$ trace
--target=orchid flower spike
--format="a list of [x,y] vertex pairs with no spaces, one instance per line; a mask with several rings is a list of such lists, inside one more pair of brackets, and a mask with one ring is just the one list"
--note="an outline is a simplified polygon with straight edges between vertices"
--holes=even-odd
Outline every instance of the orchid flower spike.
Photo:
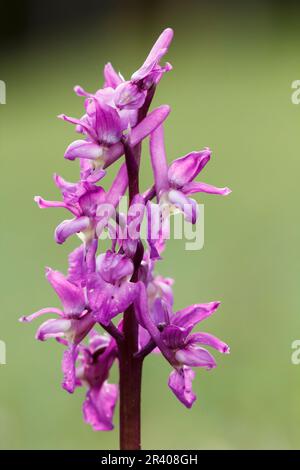
[[[108,62],[104,67],[103,87],[91,93],[78,85],[73,90],[84,102],[80,118],[73,118],[61,113],[59,118],[74,125],[79,137],[67,147],[63,157],[78,164],[78,180],[71,182],[54,173],[54,182],[61,194],[61,200],[49,201],[37,195],[34,199],[40,208],[60,208],[68,211],[69,216],[55,228],[54,239],[59,246],[76,234],[82,243],[69,254],[67,275],[46,267],[46,278],[57,295],[60,306],[43,308],[19,320],[25,324],[49,314],[36,331],[36,338],[41,341],[54,339],[63,346],[62,369],[62,388],[71,394],[79,387],[85,387],[86,393],[82,408],[84,421],[95,431],[108,431],[113,429],[113,420],[116,403],[120,398],[120,441],[122,450],[140,449],[140,407],[141,383],[143,360],[152,353],[160,355],[172,368],[168,381],[169,388],[184,406],[191,408],[196,399],[192,386],[196,368],[211,370],[216,367],[216,360],[207,347],[224,354],[229,353],[229,346],[211,333],[195,331],[195,327],[217,311],[220,302],[198,303],[177,311],[174,309],[173,278],[161,276],[156,270],[165,249],[170,232],[169,216],[172,212],[181,211],[189,223],[196,223],[198,211],[196,201],[189,196],[198,193],[226,195],[231,191],[226,187],[220,188],[195,180],[211,159],[210,148],[188,153],[168,164],[165,147],[163,127],[170,112],[170,105],[160,105],[151,110],[152,99],[162,78],[173,67],[163,60],[169,50],[174,34],[172,28],[166,28],[159,36],[143,63],[127,80]],[[150,156],[154,179],[148,191],[141,187],[140,169],[143,164],[142,145],[149,136]],[[119,386],[111,381],[111,368],[116,365],[119,369]],[[119,204],[128,191],[129,200],[126,211]],[[117,160],[121,163],[116,172]],[[152,202],[156,195],[157,205]]]

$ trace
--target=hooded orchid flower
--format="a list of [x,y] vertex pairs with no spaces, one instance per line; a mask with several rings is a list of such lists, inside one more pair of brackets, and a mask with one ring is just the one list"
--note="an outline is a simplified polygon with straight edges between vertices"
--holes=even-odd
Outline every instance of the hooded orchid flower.
[[123,81],[116,87],[114,101],[116,105],[119,109],[138,109],[144,104],[148,90],[154,85],[158,84],[161,78],[164,73],[171,70],[172,66],[168,63],[164,66],[160,66],[159,63],[162,58],[167,52],[173,37],[173,30],[167,27],[159,37],[150,52],[144,63],[132,76],[130,81]]
[[[131,146],[135,146],[145,138],[163,122],[169,114],[170,110],[169,106],[163,105],[155,109],[140,122],[131,128],[133,123],[129,121],[124,123],[128,125],[124,130],[124,124],[119,115],[117,110],[101,101],[97,98],[93,97],[86,101],[86,108],[87,114],[80,119],[69,117],[63,114],[58,116],[61,119],[76,125],[86,136],[86,140],[77,140],[70,144],[65,153],[65,158],[72,160],[78,158],[83,159],[87,159],[91,161],[91,170],[106,168],[124,154],[124,147],[122,139],[127,138]],[[122,133],[125,129],[128,130],[127,134]]]
[[69,257],[69,269],[68,276],[64,276],[61,272],[46,268],[46,277],[49,282],[57,294],[62,304],[63,310],[54,307],[44,308],[28,316],[25,316],[20,319],[21,322],[30,322],[43,315],[51,313],[57,314],[58,318],[46,320],[37,330],[36,337],[39,341],[44,341],[50,338],[54,338],[63,343],[68,345],[68,349],[64,352],[64,356],[62,366],[64,374],[63,388],[72,393],[75,387],[75,363],[78,352],[77,347],[86,336],[94,325],[95,321],[86,302],[86,295],[84,286],[81,283],[81,276],[92,268],[85,258],[83,246],[73,251]]
[[87,293],[90,305],[94,313],[94,317],[96,321],[104,325],[108,325],[112,319],[131,305],[136,295],[136,284],[130,282],[134,269],[132,261],[125,255],[115,253],[110,250],[105,253],[98,256],[96,264],[96,272],[91,274],[88,278],[87,289]]
[[229,188],[220,188],[203,183],[193,182],[194,178],[201,172],[210,159],[211,153],[209,149],[205,149],[199,152],[192,152],[174,161],[169,167],[167,161],[165,149],[163,127],[161,126],[151,134],[150,145],[151,162],[154,174],[156,194],[160,205],[163,218],[171,211],[178,210],[184,213],[186,220],[195,224],[197,217],[197,204],[195,200],[188,197],[191,194],[202,192],[212,194],[227,195],[231,192]]
[[191,306],[173,313],[170,304],[166,303],[160,298],[156,298],[154,315],[149,312],[146,289],[144,284],[140,281],[139,286],[139,291],[135,301],[137,319],[139,323],[143,328],[147,329],[153,340],[169,362],[174,367],[174,371],[170,374],[169,386],[180,401],[187,407],[191,407],[196,398],[191,390],[191,382],[194,376],[190,369],[192,367],[199,367],[209,370],[216,367],[216,363],[214,357],[201,345],[205,345],[215,349],[222,353],[229,354],[229,348],[225,343],[209,333],[192,333],[193,328],[199,323],[213,314],[219,306],[221,302],[212,302],[205,304],[195,304]]
[[113,429],[113,425],[112,421],[118,395],[118,386],[107,382],[110,370],[117,356],[117,345],[114,339],[110,338],[106,335],[100,335],[93,331],[90,335],[88,346],[80,345],[78,360],[79,365],[76,369],[76,378],[78,383],[87,387],[87,391],[86,398],[83,404],[83,414],[85,422],[91,425],[95,431],[108,431]]
[[[55,201],[48,201],[38,196],[34,198],[40,208],[63,207],[73,214],[76,218],[65,220],[59,224],[55,231],[55,239],[58,244],[62,244],[67,238],[76,233],[87,243],[94,239],[97,225],[103,219],[98,216],[98,208],[103,206],[109,202],[110,209],[112,210],[116,207],[127,188],[128,182],[127,169],[123,163],[109,191],[106,193],[103,188],[85,180],[78,183],[72,183],[66,182],[63,178],[58,175],[54,175],[54,180],[57,187],[62,191],[63,202]],[[107,219],[103,225],[107,225]]]
[[173,36],[173,31],[168,27],[157,40],[141,68],[133,74],[131,80],[126,82],[121,75],[117,74],[110,63],[106,64],[104,71],[104,88],[100,89],[94,94],[89,93],[79,86],[75,86],[75,93],[86,98],[85,105],[85,113],[81,119],[72,118],[62,114],[57,117],[76,125],[77,132],[83,133],[87,140],[77,140],[70,144],[65,153],[65,158],[72,160],[78,158],[91,160],[91,168],[107,167],[124,153],[124,148],[121,141],[124,136],[123,132],[130,129],[129,136],[131,145],[135,145],[141,141],[162,123],[169,113],[169,106],[160,106],[138,123],[138,110],[143,106],[149,89],[153,85],[158,83],[165,71],[171,70],[170,63],[163,67],[158,64],[167,51]]

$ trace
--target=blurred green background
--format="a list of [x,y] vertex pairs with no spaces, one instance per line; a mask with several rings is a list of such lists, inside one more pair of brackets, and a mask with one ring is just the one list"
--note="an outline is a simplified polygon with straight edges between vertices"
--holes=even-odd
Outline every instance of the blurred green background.
[[[93,91],[102,84],[102,66],[109,60],[127,77],[139,67],[157,35],[166,25],[175,28],[175,38],[167,58],[175,69],[165,76],[157,92],[154,105],[169,103],[173,109],[166,125],[166,138],[169,160],[206,145],[213,149],[213,158],[201,176],[203,181],[220,186],[229,186],[234,192],[227,198],[206,195],[197,199],[205,204],[205,245],[202,251],[184,251],[184,241],[171,241],[160,266],[161,273],[175,278],[175,307],[181,308],[192,303],[222,300],[220,311],[203,325],[203,330],[216,334],[231,345],[231,356],[217,357],[218,367],[210,373],[198,370],[194,386],[198,399],[192,410],[186,410],[166,387],[170,367],[159,356],[146,359],[143,382],[142,435],[144,449],[199,449],[298,448],[300,444],[300,367],[291,364],[291,341],[300,338],[299,247],[300,224],[298,220],[299,138],[300,107],[291,103],[291,82],[300,78],[299,34],[293,9],[280,9],[269,2],[238,10],[208,7],[206,3],[186,1],[182,3],[155,2],[140,12],[117,1],[103,22],[101,11],[88,24],[60,29],[50,28],[47,34],[33,36],[2,55],[0,78],[7,83],[7,105],[0,106],[1,196],[2,205],[1,254],[1,307],[0,338],[7,344],[7,365],[0,365],[0,448],[5,449],[113,449],[118,447],[118,418],[116,413],[116,430],[110,433],[95,433],[83,422],[81,408],[85,390],[78,389],[72,397],[60,388],[62,346],[53,341],[42,343],[33,340],[39,322],[29,325],[18,324],[18,318],[45,306],[60,306],[44,276],[44,265],[66,271],[66,254],[79,243],[74,239],[59,247],[53,242],[53,229],[66,215],[63,210],[40,211],[33,202],[33,196],[37,194],[56,200],[58,193],[52,181],[52,173],[57,172],[70,180],[77,180],[78,166],[63,159],[64,149],[75,137],[74,128],[56,119],[58,113],[81,116],[83,102],[71,92],[75,83]],[[142,183],[146,188],[152,177],[145,147]],[[111,167],[108,182],[116,169]]]

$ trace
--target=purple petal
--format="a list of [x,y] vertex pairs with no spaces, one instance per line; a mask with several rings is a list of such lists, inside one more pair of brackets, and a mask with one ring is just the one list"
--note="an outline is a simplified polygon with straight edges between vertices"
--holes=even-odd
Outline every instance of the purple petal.
[[173,31],[170,27],[164,30],[155,43],[141,68],[132,75],[132,80],[140,80],[146,77],[158,63],[162,57],[167,51],[173,37]]
[[78,187],[78,184],[76,183],[72,183],[65,180],[64,178],[59,175],[55,173],[53,176],[53,179],[56,186],[61,190],[62,194],[63,194],[71,192],[76,192]]
[[104,68],[104,80],[105,80],[104,84],[104,88],[109,87],[113,88],[113,89],[117,88],[118,85],[122,83],[122,80],[119,74],[116,72],[111,63],[107,63]]
[[128,109],[126,110],[135,109],[139,109],[144,104],[146,96],[146,91],[140,89],[137,84],[130,82],[124,82],[119,85],[115,91],[115,95],[114,100],[115,104],[118,109]]
[[106,171],[101,168],[98,168],[98,169],[90,171],[88,176],[85,177],[87,178],[82,178],[89,183],[94,184],[101,180],[106,174]]
[[68,208],[64,202],[58,201],[50,201],[46,200],[39,196],[35,196],[34,199],[34,200],[40,208],[44,209],[45,208],[55,208],[60,207],[68,209]]
[[154,278],[153,282],[158,290],[160,291],[162,298],[165,302],[171,306],[173,305],[174,301],[174,299],[172,287],[175,281],[171,278],[166,278],[160,275],[158,275]]
[[208,194],[212,194],[221,195],[225,196],[231,193],[231,191],[228,187],[220,188],[204,183],[198,182],[197,182],[190,182],[192,183],[188,183],[183,186],[182,191],[186,194],[192,194],[200,192],[203,192]]
[[130,282],[123,282],[119,287],[115,287],[113,293],[113,297],[110,301],[109,313],[108,311],[104,319],[104,324],[108,324],[108,322],[120,313],[124,312],[134,301],[136,297],[137,293],[137,284]]
[[81,288],[72,283],[61,273],[48,268],[46,270],[46,277],[56,292],[60,299],[64,308],[65,315],[80,315],[84,309],[85,305],[84,293]]
[[138,240],[140,237],[140,233],[141,225],[143,221],[145,211],[145,207],[144,198],[139,194],[134,197],[128,210],[127,220],[126,235],[126,239],[134,240]]
[[133,302],[137,293],[137,284],[126,281],[114,285],[108,282],[104,281],[100,274],[94,274],[89,277],[88,282],[88,295],[89,303],[93,311],[94,316],[98,322],[108,325],[111,320],[120,313],[127,309]]
[[76,96],[85,97],[90,97],[92,96],[91,93],[90,93],[83,89],[84,88],[78,85],[77,85],[75,86],[74,87],[74,92],[78,95]]
[[195,372],[191,369],[187,367],[182,367],[179,371],[175,370],[170,374],[168,384],[170,388],[181,403],[183,403],[187,408],[191,408],[196,399],[196,395],[192,392],[192,381],[195,376]]
[[166,346],[164,342],[162,341],[161,334],[152,319],[149,313],[148,305],[148,301],[147,294],[145,286],[141,281],[136,284],[137,288],[137,293],[134,302],[136,318],[140,325],[147,330],[158,347],[168,361],[173,365],[175,361],[174,360],[174,354]]
[[50,338],[60,338],[64,337],[70,331],[72,324],[70,320],[64,319],[49,319],[40,326],[37,331],[36,335],[36,339],[41,340],[39,341],[44,341]]
[[165,247],[165,240],[169,238],[169,228],[170,230],[169,218],[164,213],[162,204],[155,204],[148,201],[146,206],[147,212],[147,241],[149,245],[150,249],[150,259],[155,260],[161,259],[161,254]]
[[169,114],[171,109],[168,105],[161,105],[146,116],[132,131],[129,137],[129,141],[130,145],[135,146],[151,133],[159,126],[162,124]]
[[119,141],[122,133],[120,123],[120,119],[118,113],[115,109],[110,106],[106,105],[103,101],[99,101],[98,99],[94,98],[92,102],[93,106],[89,112],[89,116],[93,123],[93,127],[97,134],[100,144],[111,145]]
[[64,316],[64,313],[59,309],[52,307],[48,307],[50,308],[44,308],[27,316],[23,316],[18,320],[21,322],[25,322],[23,323],[30,322],[43,315],[51,313],[54,313],[62,317]]
[[105,168],[105,169],[121,157],[124,153],[124,146],[122,142],[117,142],[117,143],[109,147],[105,152],[105,162],[103,168]]
[[[156,298],[153,303],[152,305],[151,312],[154,323],[159,327],[162,327],[169,324],[170,313],[170,309],[167,303],[163,301],[164,300],[160,298]],[[162,335],[163,339],[167,341],[168,343],[168,338],[165,338],[166,334]],[[149,292],[149,287],[148,285],[148,294]],[[173,326],[177,329],[179,327]]]
[[86,121],[87,120],[74,118],[64,115],[66,114],[60,114],[62,115],[58,115],[58,118],[70,123],[75,124],[75,125],[80,127],[93,141],[97,141],[97,135],[93,129]]
[[64,155],[65,159],[73,160],[76,158],[88,159],[93,160],[97,160],[101,158],[103,154],[103,148],[99,145],[95,143],[90,142],[83,140],[76,140],[69,145]]
[[132,261],[124,255],[114,253],[114,252],[108,251],[98,256],[97,261],[97,270],[103,279],[107,282],[113,284],[118,282],[124,278],[129,278],[132,276],[134,268]]
[[[146,290],[144,283],[140,282],[138,284],[138,295],[134,302],[135,306],[135,312],[136,318],[139,324],[151,334],[148,328],[147,329],[147,325],[150,319],[150,316],[148,306],[148,298]],[[155,328],[157,331],[157,336],[160,340],[160,334],[156,327]]]
[[100,275],[94,274],[88,278],[87,289],[87,293],[89,304],[93,312],[95,319],[99,322],[104,324],[108,324],[111,320],[110,313],[110,303],[114,293],[114,286],[111,284],[104,281]]
[[161,124],[156,130],[151,133],[150,140],[150,149],[151,161],[154,175],[156,192],[158,198],[162,192],[169,190],[168,173],[168,167],[165,149],[164,138],[164,134],[163,127]]
[[183,347],[184,347],[186,338],[188,334],[188,331],[183,328],[173,325],[167,325],[164,329],[161,336],[163,340],[167,347],[173,350],[179,349]]
[[199,152],[192,152],[184,156],[173,161],[170,166],[168,172],[168,176],[170,184],[175,188],[180,189],[184,185],[191,182],[203,169],[210,159],[211,153],[210,149],[206,149]]
[[211,315],[216,311],[220,304],[220,302],[212,302],[205,304],[195,304],[190,306],[175,313],[171,321],[175,325],[186,328],[191,330],[194,326],[205,319]]
[[68,259],[69,268],[68,269],[68,276],[67,278],[71,283],[80,284],[86,274],[85,253],[85,248],[82,244],[69,254]]
[[106,194],[103,188],[95,185],[91,185],[87,183],[85,192],[81,195],[78,201],[82,213],[86,216],[93,218],[96,216],[97,210],[99,205],[105,203]]
[[191,335],[190,336],[187,343],[192,345],[197,343],[209,346],[217,350],[222,353],[227,354],[229,354],[230,350],[229,346],[225,343],[216,337],[212,335],[207,333],[199,332],[200,333],[195,333]]
[[206,349],[196,346],[189,345],[183,349],[178,350],[175,355],[176,359],[182,364],[193,367],[201,367],[205,368],[209,370],[216,367],[216,363],[214,358]]
[[76,380],[75,365],[78,352],[77,353],[77,348],[75,345],[71,345],[68,349],[64,351],[63,355],[62,366],[63,376],[64,376],[62,384],[63,388],[70,393],[74,392],[76,385]]
[[117,385],[109,384],[106,381],[99,390],[94,388],[88,391],[83,406],[83,413],[85,422],[91,425],[95,431],[108,431],[113,429],[113,425],[112,421],[118,395],[118,389]]
[[117,174],[114,179],[110,188],[107,193],[106,200],[109,203],[115,207],[119,204],[120,200],[120,199],[125,193],[127,189],[128,185],[128,177],[126,163],[122,164]]
[[87,244],[86,245],[86,267],[87,273],[91,273],[95,272],[96,268],[96,256],[98,245],[98,239],[93,239],[92,241]]
[[172,189],[168,193],[168,199],[169,203],[179,209],[184,215],[186,220],[191,223],[195,225],[198,215],[198,207],[197,202],[193,199],[186,197],[182,191]]
[[94,326],[95,324],[95,320],[91,312],[87,311],[80,318],[72,320],[71,330],[67,336],[67,339],[75,344],[79,344],[87,335]]
[[[129,143],[133,147],[139,143],[158,127],[167,117],[170,112],[170,107],[167,105],[163,105],[153,110],[151,113],[150,113],[137,125],[133,128],[130,134],[128,139]],[[105,151],[105,161],[104,168],[106,168],[113,163],[120,157],[124,154],[124,146],[122,142],[118,142],[110,147]]]
[[68,237],[76,233],[81,232],[85,230],[89,227],[90,223],[90,221],[88,217],[83,216],[81,217],[75,218],[71,220],[66,220],[64,221],[56,228],[55,233],[55,240],[58,244],[62,244]]

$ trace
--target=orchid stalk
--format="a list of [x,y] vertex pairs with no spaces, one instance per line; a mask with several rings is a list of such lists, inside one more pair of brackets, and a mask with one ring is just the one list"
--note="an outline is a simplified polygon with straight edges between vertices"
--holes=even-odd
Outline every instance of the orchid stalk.
[[[184,406],[191,408],[196,399],[192,386],[195,367],[211,370],[217,366],[213,356],[203,345],[228,354],[229,346],[209,333],[193,332],[194,327],[213,314],[219,307],[219,302],[199,303],[174,312],[173,280],[156,274],[156,267],[163,254],[168,236],[168,225],[170,213],[181,210],[187,223],[195,224],[198,214],[196,201],[190,197],[195,193],[227,195],[231,192],[227,187],[220,188],[194,180],[210,160],[212,152],[207,148],[189,153],[168,164],[164,139],[164,124],[170,112],[169,105],[162,105],[150,111],[152,100],[160,81],[172,68],[169,63],[161,65],[161,60],[168,50],[173,37],[173,29],[167,28],[160,35],[142,66],[126,81],[109,63],[104,66],[104,86],[93,94],[78,86],[74,89],[77,95],[84,98],[84,114],[78,119],[61,114],[59,118],[74,125],[80,137],[68,146],[64,155],[66,159],[79,162],[79,180],[73,184],[55,173],[54,181],[62,196],[61,201],[49,201],[37,195],[34,199],[40,208],[61,208],[69,212],[69,216],[59,224],[54,233],[55,243],[62,244],[75,234],[83,243],[69,254],[67,275],[46,267],[46,278],[60,299],[61,307],[48,307],[21,318],[21,322],[30,322],[41,316],[52,314],[37,330],[36,337],[40,342],[53,338],[64,347],[62,366],[63,377],[62,388],[72,394],[78,387],[85,387],[87,391],[83,407],[83,418],[96,432],[113,430],[113,418],[117,400],[120,400],[120,450],[141,449],[141,389],[143,361],[151,354],[161,354],[172,368],[168,382],[169,388]],[[149,137],[149,149],[154,178],[152,188],[141,188],[139,179],[142,143]],[[120,159],[122,163],[109,190],[105,190],[99,183]],[[119,368],[119,385],[108,382],[110,371],[115,363]],[[101,238],[105,230],[111,238],[110,250],[102,251]],[[118,202],[128,192],[128,214],[120,211]],[[147,238],[143,241],[141,227],[144,217],[147,221]]]

